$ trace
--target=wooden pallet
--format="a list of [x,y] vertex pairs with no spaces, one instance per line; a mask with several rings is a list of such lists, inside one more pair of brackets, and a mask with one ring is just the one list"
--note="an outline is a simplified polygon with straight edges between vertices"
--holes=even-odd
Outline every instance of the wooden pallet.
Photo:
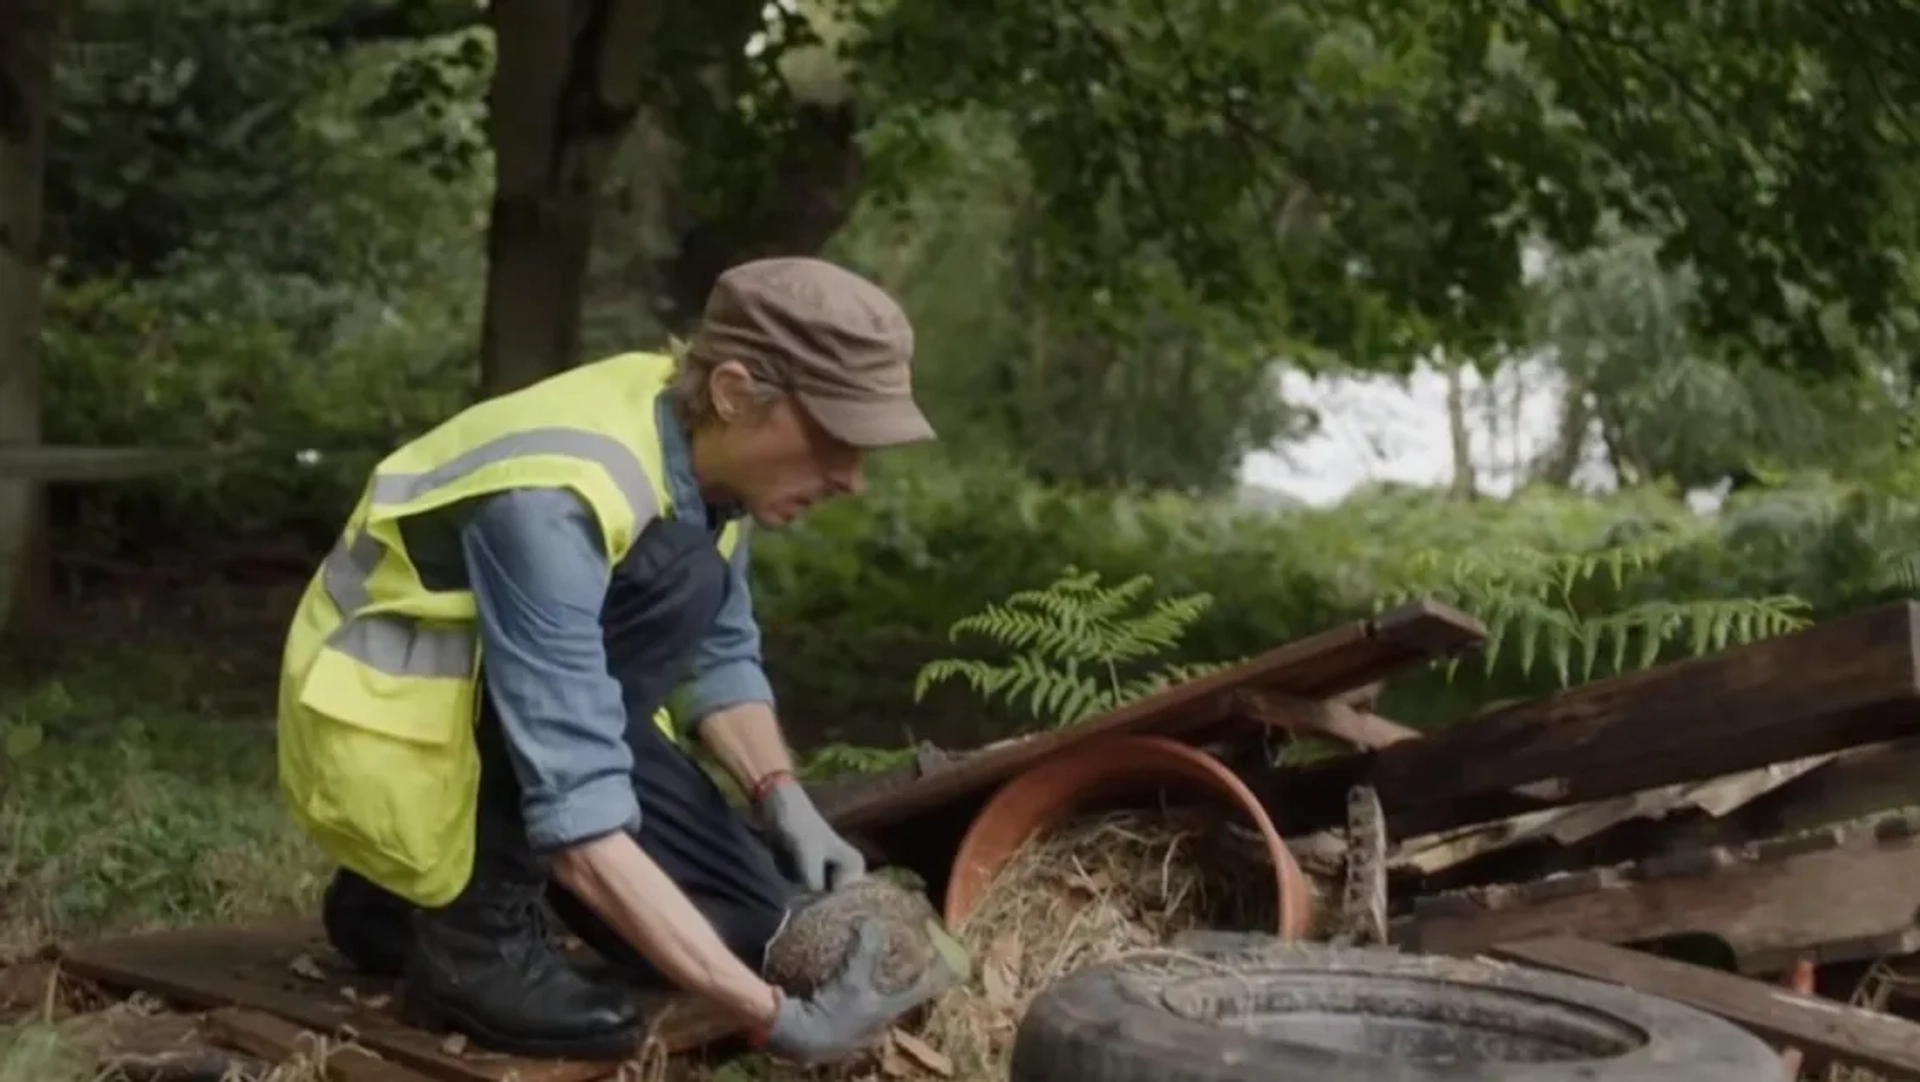
[[1356,785],[1371,784],[1381,795],[1393,837],[1408,837],[1549,808],[1568,806],[1920,734],[1920,604],[1902,601],[1826,620],[1805,630],[1685,661],[1616,676],[1501,708],[1422,739],[1401,742],[1378,751],[1256,773],[1247,779],[1285,835],[1308,833],[1344,822],[1346,794]]
[[[463,1042],[406,1026],[395,1015],[391,982],[354,972],[327,944],[317,922],[299,921],[247,927],[198,929],[112,939],[64,949],[61,963],[67,971],[110,987],[153,994],[165,1000],[196,1009],[247,1008],[328,1037],[346,1035],[378,1055],[428,1077],[457,1082],[584,1082],[612,1076],[618,1064],[535,1060],[492,1054],[461,1046]],[[727,1036],[734,1027],[686,998],[660,997],[648,1004],[651,1036],[667,1053],[691,1050]]]
[[1554,935],[1618,945],[1700,934],[1723,941],[1740,971],[1750,974],[1779,973],[1803,957],[1823,966],[1904,953],[1920,945],[1920,925],[1914,920],[1920,880],[1920,817],[1904,814],[1735,846],[1705,848],[1632,863],[1555,875],[1528,883],[1484,885],[1416,899],[1410,914],[1394,924],[1393,939],[1402,948],[1425,953],[1472,955],[1504,942]]

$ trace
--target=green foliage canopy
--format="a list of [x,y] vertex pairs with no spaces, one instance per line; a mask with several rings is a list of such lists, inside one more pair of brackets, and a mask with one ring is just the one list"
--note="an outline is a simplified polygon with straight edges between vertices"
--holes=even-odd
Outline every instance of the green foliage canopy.
[[1865,329],[1891,318],[1910,300],[1899,255],[1913,243],[1915,68],[1878,43],[1913,40],[1920,12],[1894,0],[1838,5],[1647,5],[1623,1],[1493,0],[1405,5],[1343,0],[1277,5],[1250,0],[920,3],[898,0],[868,10],[855,54],[877,97],[912,117],[982,103],[1009,119],[1038,193],[1051,246],[1072,262],[1074,293],[1089,298],[1132,296],[1160,260],[1171,260],[1202,296],[1296,339],[1303,359],[1315,346],[1372,363],[1404,363],[1418,346],[1439,341],[1477,354],[1509,332],[1518,309],[1523,241],[1537,238],[1575,251],[1590,244],[1607,210],[1659,235],[1665,260],[1698,268],[1705,331],[1751,342],[1776,365],[1822,369],[1859,363],[1857,344],[1831,330],[1836,316]]

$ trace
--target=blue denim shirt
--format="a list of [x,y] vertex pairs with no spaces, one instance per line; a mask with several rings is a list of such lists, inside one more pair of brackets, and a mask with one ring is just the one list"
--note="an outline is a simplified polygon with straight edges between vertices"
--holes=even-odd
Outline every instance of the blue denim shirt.
[[[487,689],[494,699],[523,792],[523,809],[530,840],[537,850],[552,850],[639,825],[640,812],[631,777],[632,757],[624,736],[628,724],[619,687],[608,671],[599,616],[610,578],[599,529],[591,510],[568,489],[518,489],[490,496],[469,507],[457,534],[465,579],[476,599]],[[761,661],[761,642],[747,582],[748,549],[744,526],[731,560],[732,581],[722,608],[699,648],[689,680],[675,700],[675,713],[688,731],[713,710],[742,703],[774,701]],[[693,476],[686,436],[663,396],[655,404],[675,518],[706,527],[708,511]]]

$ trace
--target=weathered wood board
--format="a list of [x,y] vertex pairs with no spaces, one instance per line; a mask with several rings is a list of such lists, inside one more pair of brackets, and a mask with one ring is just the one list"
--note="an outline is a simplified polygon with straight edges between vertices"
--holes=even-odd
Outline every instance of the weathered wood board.
[[[327,1036],[350,1032],[360,1045],[422,1074],[454,1082],[585,1082],[614,1075],[619,1064],[529,1060],[456,1047],[442,1036],[401,1024],[394,1011],[391,982],[359,974],[332,952],[316,922],[300,921],[250,927],[200,929],[112,939],[65,949],[61,963],[70,972],[108,986],[148,992],[167,1000],[200,1009],[250,1007]],[[687,1000],[662,998],[648,1004],[653,1038],[669,1052],[695,1048],[728,1035],[733,1027]]]
[[1501,942],[1555,935],[1618,945],[1685,935],[1711,935],[1725,942],[1745,973],[1777,973],[1802,956],[1823,964],[1860,960],[1915,929],[1915,913],[1920,910],[1920,843],[1914,819],[1894,818],[1734,847],[1713,848],[1615,867],[1554,876],[1530,883],[1476,887],[1417,900],[1412,913],[1393,925],[1393,942],[1410,950],[1472,956]]
[[1723,817],[1704,820],[1664,833],[1659,841],[1665,852],[1734,843],[1751,838],[1776,836],[1854,820],[1893,809],[1920,807],[1920,739],[1911,738],[1847,749],[1819,766]]
[[1800,1049],[1804,1070],[1817,1072],[1835,1064],[1860,1067],[1883,1074],[1888,1082],[1920,1080],[1920,1026],[1898,1018],[1771,986],[1739,976],[1616,947],[1570,938],[1543,938],[1502,944],[1490,952],[1494,957],[1619,984],[1719,1015],[1777,1046]]
[[1394,836],[1404,837],[1754,768],[1920,733],[1920,604],[1901,601],[1825,621],[1800,632],[1649,670],[1625,674],[1498,709],[1470,722],[1373,752],[1252,773],[1248,778],[1285,834],[1304,834],[1342,821],[1347,790],[1364,783],[1379,791]]
[[26,480],[44,482],[79,482],[112,481],[179,474],[182,470],[210,465],[238,457],[235,452],[152,448],[0,444],[0,480]]
[[1359,749],[1376,749],[1423,737],[1423,732],[1334,698],[1313,700],[1270,689],[1257,689],[1241,693],[1235,707],[1250,718],[1272,729],[1326,736]]
[[329,1047],[315,1040],[314,1032],[263,1011],[228,1006],[209,1012],[201,1026],[208,1039],[271,1064],[284,1064],[302,1055],[321,1066],[330,1082],[430,1082],[432,1077],[349,1043]]
[[1218,726],[1234,714],[1234,695],[1243,689],[1272,687],[1305,698],[1323,698],[1376,681],[1404,668],[1475,647],[1485,639],[1485,628],[1471,617],[1438,603],[1422,602],[1401,606],[1374,619],[1345,625],[1281,647],[1233,667],[1168,689],[1091,720],[987,749],[900,786],[835,802],[829,814],[837,829],[855,834],[882,828],[897,831],[917,817],[992,788],[1041,761],[1086,741],[1127,733],[1192,736]]
[[1786,831],[1760,831],[1687,846],[1667,845],[1666,840],[1685,831],[1697,814],[1712,822],[1834,760],[1832,755],[1815,756],[1712,779],[1656,788],[1595,802],[1528,813],[1518,817],[1407,839],[1395,847],[1390,867],[1429,876],[1514,848],[1549,843],[1564,849],[1582,844],[1630,822],[1663,820],[1657,852],[1676,852],[1781,835]]

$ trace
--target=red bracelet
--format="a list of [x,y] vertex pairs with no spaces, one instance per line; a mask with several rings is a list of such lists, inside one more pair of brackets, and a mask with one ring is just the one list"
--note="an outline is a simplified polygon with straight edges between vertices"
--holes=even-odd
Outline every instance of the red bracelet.
[[749,1047],[756,1049],[762,1048],[770,1038],[774,1027],[777,1023],[785,993],[777,986],[770,986],[774,995],[774,1011],[765,1023],[749,1030],[746,1039]]
[[796,780],[794,774],[790,770],[779,769],[762,776],[752,787],[750,798],[753,803],[759,803],[773,788],[782,783]]

